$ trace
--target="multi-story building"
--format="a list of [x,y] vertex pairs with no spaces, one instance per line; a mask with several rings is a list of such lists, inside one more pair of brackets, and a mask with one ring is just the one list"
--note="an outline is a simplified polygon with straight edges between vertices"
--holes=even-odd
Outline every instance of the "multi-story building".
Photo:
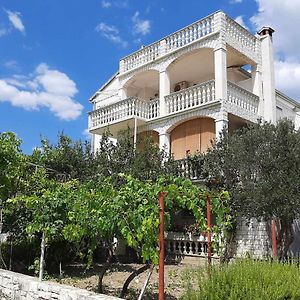
[[275,89],[272,37],[273,29],[266,27],[262,28],[257,35],[253,35],[221,11],[219,11],[147,46],[121,59],[119,71],[110,78],[90,99],[94,109],[89,114],[89,130],[93,135],[94,150],[98,146],[101,135],[108,125],[111,133],[117,138],[119,132],[131,127],[135,141],[148,134],[163,148],[173,154],[175,159],[180,159],[197,151],[205,151],[209,145],[212,138],[217,138],[223,127],[227,126],[230,131],[260,119],[273,122],[282,117],[287,117],[295,121],[296,126],[300,126],[299,103]]
[[[219,11],[185,27],[121,59],[119,69],[90,99],[94,109],[89,113],[89,130],[93,135],[93,145],[96,150],[102,134],[108,126],[113,137],[118,137],[119,132],[131,128],[135,142],[145,135],[151,135],[153,140],[179,160],[197,151],[205,151],[213,138],[217,138],[225,126],[231,131],[261,119],[275,123],[279,118],[287,117],[295,121],[296,127],[300,127],[300,104],[275,89],[274,67],[272,37],[274,30],[265,26],[255,36],[221,11]],[[244,240],[242,230],[239,242],[247,244],[240,246],[241,253],[247,251],[266,251],[268,237],[263,224],[258,226],[256,223],[254,230],[262,229],[259,234],[260,238],[255,240],[256,246],[252,249],[252,243]]]

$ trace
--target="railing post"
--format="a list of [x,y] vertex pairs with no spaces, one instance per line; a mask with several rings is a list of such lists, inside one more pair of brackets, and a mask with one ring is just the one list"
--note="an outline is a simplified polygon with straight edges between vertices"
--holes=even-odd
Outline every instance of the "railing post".
[[165,193],[160,191],[159,196],[159,210],[160,214],[159,235],[159,300],[164,300],[164,261],[165,257],[164,248],[164,201]]
[[208,195],[206,199],[207,211],[207,230],[208,248],[208,265],[211,266],[212,256],[212,250],[211,233],[211,200],[209,196]]
[[124,60],[120,60],[119,69],[120,67],[120,73],[126,72],[125,71],[125,64]]

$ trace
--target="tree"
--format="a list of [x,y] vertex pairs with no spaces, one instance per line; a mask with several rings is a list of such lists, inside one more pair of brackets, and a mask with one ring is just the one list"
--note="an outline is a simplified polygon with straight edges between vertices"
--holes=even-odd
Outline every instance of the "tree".
[[293,240],[293,231],[292,227],[293,221],[300,216],[300,183],[299,179],[300,171],[300,132],[295,130],[293,123],[287,120],[282,120],[276,125],[268,123],[253,125],[232,134],[228,134],[224,132],[222,139],[209,151],[205,157],[205,171],[210,178],[214,178],[214,182],[222,185],[230,191],[231,196],[230,201],[230,205],[232,212],[235,216],[242,216],[248,219],[253,218],[263,219],[267,221],[271,220],[275,218],[279,220],[279,232],[278,237],[279,257],[286,257],[288,249]]
[[63,229],[68,221],[67,214],[78,185],[76,181],[73,181],[65,183],[60,183],[56,181],[47,179],[46,177],[40,177],[39,187],[31,195],[20,195],[7,201],[13,206],[12,212],[16,208],[25,211],[27,216],[29,215],[25,229],[30,238],[36,236],[41,239],[40,273],[39,277],[42,281],[44,266],[44,260],[45,248],[50,245],[53,241],[62,240],[63,238]]
[[24,174],[26,163],[26,157],[22,153],[21,148],[20,150],[21,141],[14,133],[10,132],[5,132],[0,134],[0,199],[4,201],[10,197],[16,195],[22,185],[22,178]]

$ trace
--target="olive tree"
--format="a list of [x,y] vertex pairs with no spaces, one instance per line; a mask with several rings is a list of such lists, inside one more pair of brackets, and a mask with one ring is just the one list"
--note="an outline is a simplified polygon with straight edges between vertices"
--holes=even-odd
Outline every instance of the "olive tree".
[[289,247],[293,241],[293,221],[300,217],[300,130],[295,130],[293,122],[286,120],[282,120],[275,125],[268,123],[256,124],[231,134],[224,132],[221,140],[216,143],[204,158],[205,162],[204,173],[208,176],[210,184],[217,184],[225,186],[230,192],[230,206],[233,214],[245,217],[262,219],[268,221],[275,218],[279,221],[278,248],[280,257],[285,257]]

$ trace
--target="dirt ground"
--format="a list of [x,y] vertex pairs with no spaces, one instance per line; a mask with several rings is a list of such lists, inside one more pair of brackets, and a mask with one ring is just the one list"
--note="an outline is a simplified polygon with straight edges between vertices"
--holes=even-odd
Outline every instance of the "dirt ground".
[[[196,278],[192,283],[190,274],[201,266],[197,265],[179,265],[171,264],[165,266],[165,300],[171,300],[180,299],[186,289],[188,283],[196,284]],[[97,272],[101,268],[99,267],[92,270],[86,270],[81,266],[73,266],[65,270],[63,279],[57,279],[55,280],[61,283],[92,291],[96,291],[98,279]],[[142,266],[138,264],[114,264],[107,272],[104,277],[103,284],[104,282],[104,294],[111,295],[119,297],[124,282],[131,272]],[[132,300],[137,299],[146,278],[148,270],[134,279],[129,286],[129,292],[126,298]],[[154,269],[150,280],[143,298],[149,300],[158,299],[158,270]]]

